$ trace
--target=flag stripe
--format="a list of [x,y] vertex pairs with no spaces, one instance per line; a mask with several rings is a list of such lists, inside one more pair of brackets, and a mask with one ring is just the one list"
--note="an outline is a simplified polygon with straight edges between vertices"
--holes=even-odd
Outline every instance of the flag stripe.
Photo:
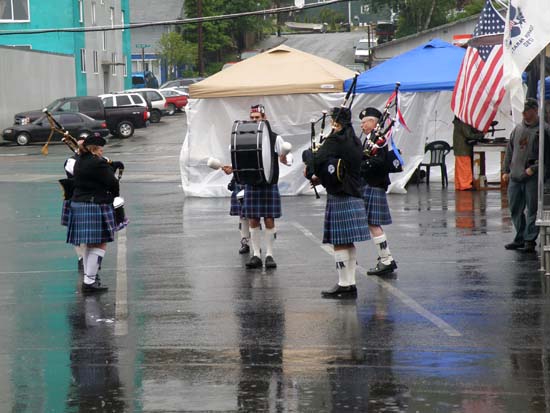
[[[466,123],[482,131],[487,131],[496,114],[505,94],[503,78],[503,44],[487,45],[475,47],[469,46],[466,51],[455,85],[451,102],[451,107],[456,116]],[[485,35],[503,33],[505,24],[503,18],[497,13],[492,4],[491,0],[486,0],[485,4],[474,31],[474,37]]]

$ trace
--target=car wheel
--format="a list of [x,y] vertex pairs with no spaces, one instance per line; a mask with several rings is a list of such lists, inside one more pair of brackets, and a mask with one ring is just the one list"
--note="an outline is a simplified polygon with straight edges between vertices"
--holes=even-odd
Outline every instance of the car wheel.
[[30,136],[28,133],[24,132],[21,133],[16,136],[16,143],[21,146],[24,146],[29,144],[30,140]]
[[161,112],[158,110],[152,110],[150,114],[150,119],[149,119],[151,123],[159,123],[161,119]]
[[123,121],[118,124],[117,129],[117,134],[120,138],[124,139],[125,138],[130,138],[134,133],[134,127],[132,123],[128,121]]
[[176,104],[170,103],[167,107],[167,113],[169,116],[173,116],[176,113],[177,109],[175,105]]

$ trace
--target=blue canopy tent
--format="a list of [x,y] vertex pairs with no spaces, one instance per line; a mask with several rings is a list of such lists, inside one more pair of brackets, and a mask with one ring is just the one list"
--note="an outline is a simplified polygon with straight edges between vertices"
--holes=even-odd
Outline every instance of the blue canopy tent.
[[[406,164],[403,172],[391,175],[392,181],[389,192],[404,193],[406,184],[424,157],[424,147],[426,143],[436,140],[444,140],[452,144],[453,119],[454,115],[450,107],[452,93],[466,50],[439,39],[433,39],[427,43],[386,61],[359,75],[356,87],[357,94],[354,105],[354,113],[367,106],[373,106],[382,109],[391,93],[395,90],[396,82],[400,82],[400,108],[411,133],[402,128],[394,134],[394,140],[402,152]],[[447,157],[449,181],[453,181],[454,157],[452,153]],[[493,168],[489,160],[488,173],[491,179],[498,177],[498,162]],[[502,112],[497,115],[499,119],[499,127],[509,128],[510,122],[502,118]],[[354,79],[347,79],[344,84],[344,90],[348,91]],[[433,182],[437,182],[436,176]]]
[[[384,62],[367,71],[363,72],[358,78],[356,90],[357,93],[392,93],[398,80],[401,84],[400,92],[425,92],[430,91],[453,90],[458,73],[466,50],[439,39],[434,39],[427,43]],[[353,79],[348,79],[344,84],[345,91],[349,90]]]

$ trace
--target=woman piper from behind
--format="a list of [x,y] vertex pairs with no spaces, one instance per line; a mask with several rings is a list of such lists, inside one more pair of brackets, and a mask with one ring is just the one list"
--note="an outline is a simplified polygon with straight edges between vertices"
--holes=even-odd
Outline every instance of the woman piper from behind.
[[357,294],[355,274],[356,266],[356,249],[354,243],[369,240],[370,236],[364,206],[361,195],[360,167],[362,158],[362,146],[351,125],[351,111],[347,108],[333,108],[331,112],[331,121],[332,131],[319,149],[310,159],[306,167],[305,175],[315,185],[321,183],[328,193],[325,214],[323,242],[333,244],[336,267],[338,274],[338,283],[330,289],[320,292],[323,298],[355,298]]
[[92,135],[86,138],[79,149],[80,155],[74,166],[74,191],[71,200],[68,222],[67,243],[75,245],[84,245],[83,257],[84,265],[84,276],[82,286],[82,293],[93,293],[106,291],[107,287],[102,286],[99,280],[98,272],[107,247],[107,243],[114,241],[115,224],[113,204],[114,198],[119,195],[119,182],[115,175],[113,168],[103,156],[103,148],[106,142],[102,137]]

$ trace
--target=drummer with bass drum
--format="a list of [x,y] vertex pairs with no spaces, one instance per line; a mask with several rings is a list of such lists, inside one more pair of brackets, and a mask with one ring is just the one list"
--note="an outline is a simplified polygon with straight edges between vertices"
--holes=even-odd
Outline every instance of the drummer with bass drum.
[[[255,165],[251,168],[250,162],[256,160],[257,155],[249,156],[251,152],[249,148],[243,150],[239,149],[240,144],[232,144],[232,166],[222,168],[227,173],[234,173],[237,184],[244,184],[244,197],[241,213],[243,217],[248,219],[250,230],[250,242],[253,254],[246,264],[246,268],[253,269],[262,268],[263,264],[261,256],[261,230],[260,221],[263,216],[265,227],[265,269],[275,269],[277,265],[273,257],[273,246],[276,236],[275,219],[281,217],[282,213],[280,195],[278,185],[279,170],[278,161],[288,166],[287,157],[289,144],[284,142],[281,136],[272,131],[267,120],[265,108],[262,104],[252,105],[250,111],[250,120],[259,124],[255,129],[268,136],[262,136],[262,160],[262,165]],[[236,141],[251,134],[247,131],[242,131],[238,129],[250,127],[250,122],[235,121],[232,138]],[[264,177],[264,179],[254,179],[255,175]],[[252,137],[256,141],[256,134]],[[243,168],[240,164],[246,164]]]

